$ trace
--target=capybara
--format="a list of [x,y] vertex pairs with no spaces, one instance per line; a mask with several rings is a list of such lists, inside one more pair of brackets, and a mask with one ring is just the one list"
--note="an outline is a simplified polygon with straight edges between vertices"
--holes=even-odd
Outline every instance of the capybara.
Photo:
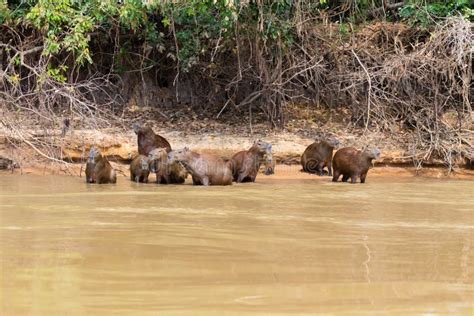
[[155,134],[151,127],[147,126],[142,127],[138,124],[136,122],[133,126],[134,131],[137,135],[138,149],[138,154],[147,156],[151,150],[158,148],[166,148],[167,152],[171,152],[171,146],[167,140],[163,137],[157,134]]
[[194,185],[232,185],[232,172],[229,163],[231,162],[226,162],[221,158],[217,156],[209,154],[201,154],[191,151],[186,147],[183,149],[171,151],[168,155],[168,159],[169,163],[178,162],[182,163],[186,170],[191,174]]
[[165,148],[158,148],[153,150],[149,153],[150,167],[152,172],[156,173],[156,182],[160,184],[180,184],[184,183],[186,178],[188,174],[186,170],[183,165],[179,162],[174,162],[170,163],[168,160],[168,153]]
[[114,170],[108,160],[101,155],[100,151],[94,148],[91,148],[89,155],[88,161],[86,165],[86,182],[89,183],[105,184],[106,183],[116,183],[116,174]]
[[271,152],[271,144],[260,140],[256,140],[250,149],[246,151],[241,151],[237,153],[232,157],[230,161],[232,169],[233,176],[233,180],[239,183],[242,182],[255,182],[256,177],[261,164],[263,160],[264,155]]
[[133,159],[130,165],[130,177],[131,181],[145,183],[147,184],[150,171],[149,164],[150,163],[148,157],[143,155],[139,155]]
[[337,151],[333,158],[332,163],[334,170],[334,174],[332,180],[333,182],[337,182],[340,175],[343,175],[342,181],[345,182],[351,177],[351,183],[356,183],[357,178],[360,177],[360,182],[365,184],[367,173],[372,164],[372,160],[380,158],[380,151],[377,149],[367,149],[363,151],[358,150],[352,147],[346,147]]
[[328,175],[332,177],[332,168],[331,164],[333,153],[334,148],[339,145],[339,141],[336,139],[328,139],[319,142],[315,142],[308,146],[301,157],[301,163],[304,172],[312,173],[317,174],[321,176],[324,174],[324,167],[328,167]]
[[275,164],[275,160],[273,159],[273,155],[271,151],[267,153],[264,156],[263,165],[264,163],[264,174],[266,175],[270,175],[274,174]]

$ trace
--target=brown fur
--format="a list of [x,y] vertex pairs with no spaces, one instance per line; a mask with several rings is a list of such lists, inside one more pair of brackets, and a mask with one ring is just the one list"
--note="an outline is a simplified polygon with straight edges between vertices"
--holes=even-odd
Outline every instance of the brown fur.
[[361,183],[365,183],[367,173],[372,164],[372,159],[378,159],[380,155],[380,151],[377,149],[360,151],[352,147],[347,147],[339,150],[335,154],[332,162],[334,169],[333,182],[337,182],[340,175],[343,175],[342,181],[346,183],[350,177],[351,179],[351,183],[356,183],[357,178],[360,177]]
[[98,150],[91,148],[88,161],[86,165],[86,182],[89,183],[105,184],[106,183],[116,183],[116,174],[108,160],[103,157]]
[[330,140],[324,140],[320,142],[315,142],[308,146],[301,157],[301,163],[304,172],[313,173],[317,174],[321,176],[324,174],[323,167],[328,167],[328,175],[332,176],[332,163],[333,150],[339,143],[337,140],[334,139]]
[[149,160],[147,156],[142,155],[138,155],[138,156],[134,158],[130,165],[130,177],[131,181],[139,182],[143,183],[147,183],[150,171],[149,168]]
[[261,164],[263,160],[264,155],[271,151],[271,144],[258,140],[253,145],[249,150],[245,151],[241,151],[237,153],[231,158],[230,162],[232,166],[233,180],[239,183],[242,182],[255,182],[256,177]]
[[171,151],[171,146],[167,140],[163,137],[157,134],[155,134],[151,127],[146,126],[142,127],[138,124],[134,124],[133,127],[134,130],[137,135],[138,150],[138,154],[147,156],[153,149],[160,148],[166,148],[166,151],[169,152]]
[[264,154],[264,174],[266,175],[270,175],[274,174],[275,164],[275,159],[274,161],[273,156],[272,152],[271,152]]
[[178,162],[169,163],[168,158],[168,154],[165,148],[158,148],[151,151],[149,155],[151,169],[156,173],[156,182],[160,184],[180,184],[184,183],[188,175],[186,169]]
[[191,151],[187,148],[173,151],[168,154],[169,162],[179,162],[183,164],[187,171],[191,174],[194,185],[232,185],[232,171],[228,162],[224,162],[224,160],[217,156],[209,154],[201,154]]

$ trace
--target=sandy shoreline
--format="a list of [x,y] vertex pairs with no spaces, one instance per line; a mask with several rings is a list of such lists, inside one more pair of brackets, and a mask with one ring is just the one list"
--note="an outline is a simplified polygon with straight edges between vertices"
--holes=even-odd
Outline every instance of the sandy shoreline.
[[[9,144],[5,136],[0,136],[0,156],[10,159],[23,168],[14,169],[13,174],[56,175],[80,176],[84,174],[85,164],[87,154],[92,146],[100,149],[102,153],[111,163],[120,178],[129,176],[129,164],[131,160],[137,153],[136,136],[132,130],[121,131],[112,129],[103,131],[91,130],[75,130],[63,138],[59,137],[51,137],[50,141],[54,144],[54,149],[65,162],[54,162],[46,160],[25,144],[13,146]],[[302,135],[287,131],[269,131],[251,135],[239,134],[232,130],[227,133],[219,132],[188,133],[181,130],[173,130],[155,127],[155,132],[165,137],[175,149],[187,146],[195,151],[215,154],[225,158],[229,158],[238,151],[249,148],[255,139],[261,139],[271,143],[273,147],[273,157],[277,163],[275,175],[269,176],[259,175],[269,179],[316,179],[320,177],[301,172],[300,157],[306,147],[315,141],[317,137],[313,135]],[[368,133],[359,135],[353,131],[339,131],[339,139],[342,147],[352,146],[358,148],[362,148],[367,145],[378,147],[381,151],[381,158],[375,162],[375,167],[369,171],[368,177],[414,177],[418,176],[432,178],[463,179],[474,179],[474,170],[462,167],[462,161],[458,162],[454,172],[449,173],[442,161],[434,159],[426,162],[421,170],[416,170],[410,152],[399,143],[379,133]],[[11,173],[11,171],[0,170],[0,175]]]
[[[406,179],[413,178],[428,178],[439,179],[462,180],[474,180],[474,170],[462,169],[457,170],[448,174],[447,170],[443,168],[424,168],[418,171],[413,167],[404,167],[382,166],[378,165],[370,169],[368,175],[368,181],[372,178],[402,178]],[[34,175],[47,176],[54,175],[80,177],[84,177],[85,164],[67,164],[61,166],[56,164],[45,164],[28,167],[20,169],[14,169],[14,171],[4,170],[0,171],[0,176],[13,174],[21,176]],[[301,165],[288,165],[278,164],[275,168],[275,174],[268,176],[260,173],[257,178],[257,182],[260,180],[270,181],[287,180],[303,180],[326,181],[331,178],[327,176],[319,177],[320,176],[301,172]],[[118,181],[129,181],[129,165],[125,164],[112,162],[113,167],[117,171]],[[154,181],[155,175],[150,175],[150,181]]]

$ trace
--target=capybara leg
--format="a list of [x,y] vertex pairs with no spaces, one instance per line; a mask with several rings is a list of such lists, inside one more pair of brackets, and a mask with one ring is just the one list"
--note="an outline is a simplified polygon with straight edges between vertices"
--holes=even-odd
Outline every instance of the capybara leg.
[[140,182],[140,178],[137,174],[137,176],[135,176],[135,182],[138,182],[136,183]]
[[245,180],[246,174],[244,173],[240,173],[238,176],[237,181],[235,181],[239,183],[243,182],[244,178]]
[[354,184],[356,183],[357,176],[355,175],[351,175],[351,183]]
[[365,183],[365,181],[367,173],[363,173],[365,174],[361,174],[360,179],[361,183]]
[[350,176],[348,175],[343,175],[342,181],[345,182],[347,182]]
[[202,183],[200,179],[194,176],[192,176],[193,184],[194,185],[202,185]]
[[324,168],[325,164],[324,161],[322,162],[320,162],[317,168],[318,168],[318,174],[321,176],[325,175],[324,174]]
[[209,184],[209,178],[207,177],[203,177],[202,180],[202,184],[205,186],[209,186],[210,182]]
[[161,175],[160,178],[160,184],[166,184],[170,183],[168,181],[168,177],[165,175]]
[[330,161],[327,166],[328,166],[328,176],[332,176],[332,165],[331,161]]
[[340,175],[340,172],[336,170],[335,169],[332,180],[333,182],[337,182]]

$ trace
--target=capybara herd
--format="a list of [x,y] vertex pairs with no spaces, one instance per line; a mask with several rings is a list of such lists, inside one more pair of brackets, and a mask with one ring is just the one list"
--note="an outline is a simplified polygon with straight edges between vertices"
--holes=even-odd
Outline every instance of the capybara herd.
[[[173,150],[169,142],[163,137],[154,133],[152,127],[133,124],[133,130],[137,136],[138,154],[132,161],[130,165],[130,180],[134,182],[147,183],[150,173],[155,173],[157,184],[182,184],[190,174],[193,185],[230,185],[234,182],[255,182],[262,163],[264,167],[264,174],[269,175],[274,173],[275,162],[273,156],[271,144],[261,140],[256,140],[249,149],[238,152],[229,159],[224,159],[216,155],[196,152],[186,147],[182,149]],[[372,165],[372,161],[380,158],[380,151],[374,148],[361,150],[351,147],[340,148],[333,156],[333,151],[341,144],[337,139],[330,137],[313,143],[308,146],[301,156],[302,171],[322,176],[326,173],[331,176],[333,182],[337,182],[341,174],[343,183],[350,179],[353,184],[359,178],[361,183],[365,183],[368,170]],[[109,161],[96,148],[91,148],[86,166],[86,183],[116,183],[116,174]]]

